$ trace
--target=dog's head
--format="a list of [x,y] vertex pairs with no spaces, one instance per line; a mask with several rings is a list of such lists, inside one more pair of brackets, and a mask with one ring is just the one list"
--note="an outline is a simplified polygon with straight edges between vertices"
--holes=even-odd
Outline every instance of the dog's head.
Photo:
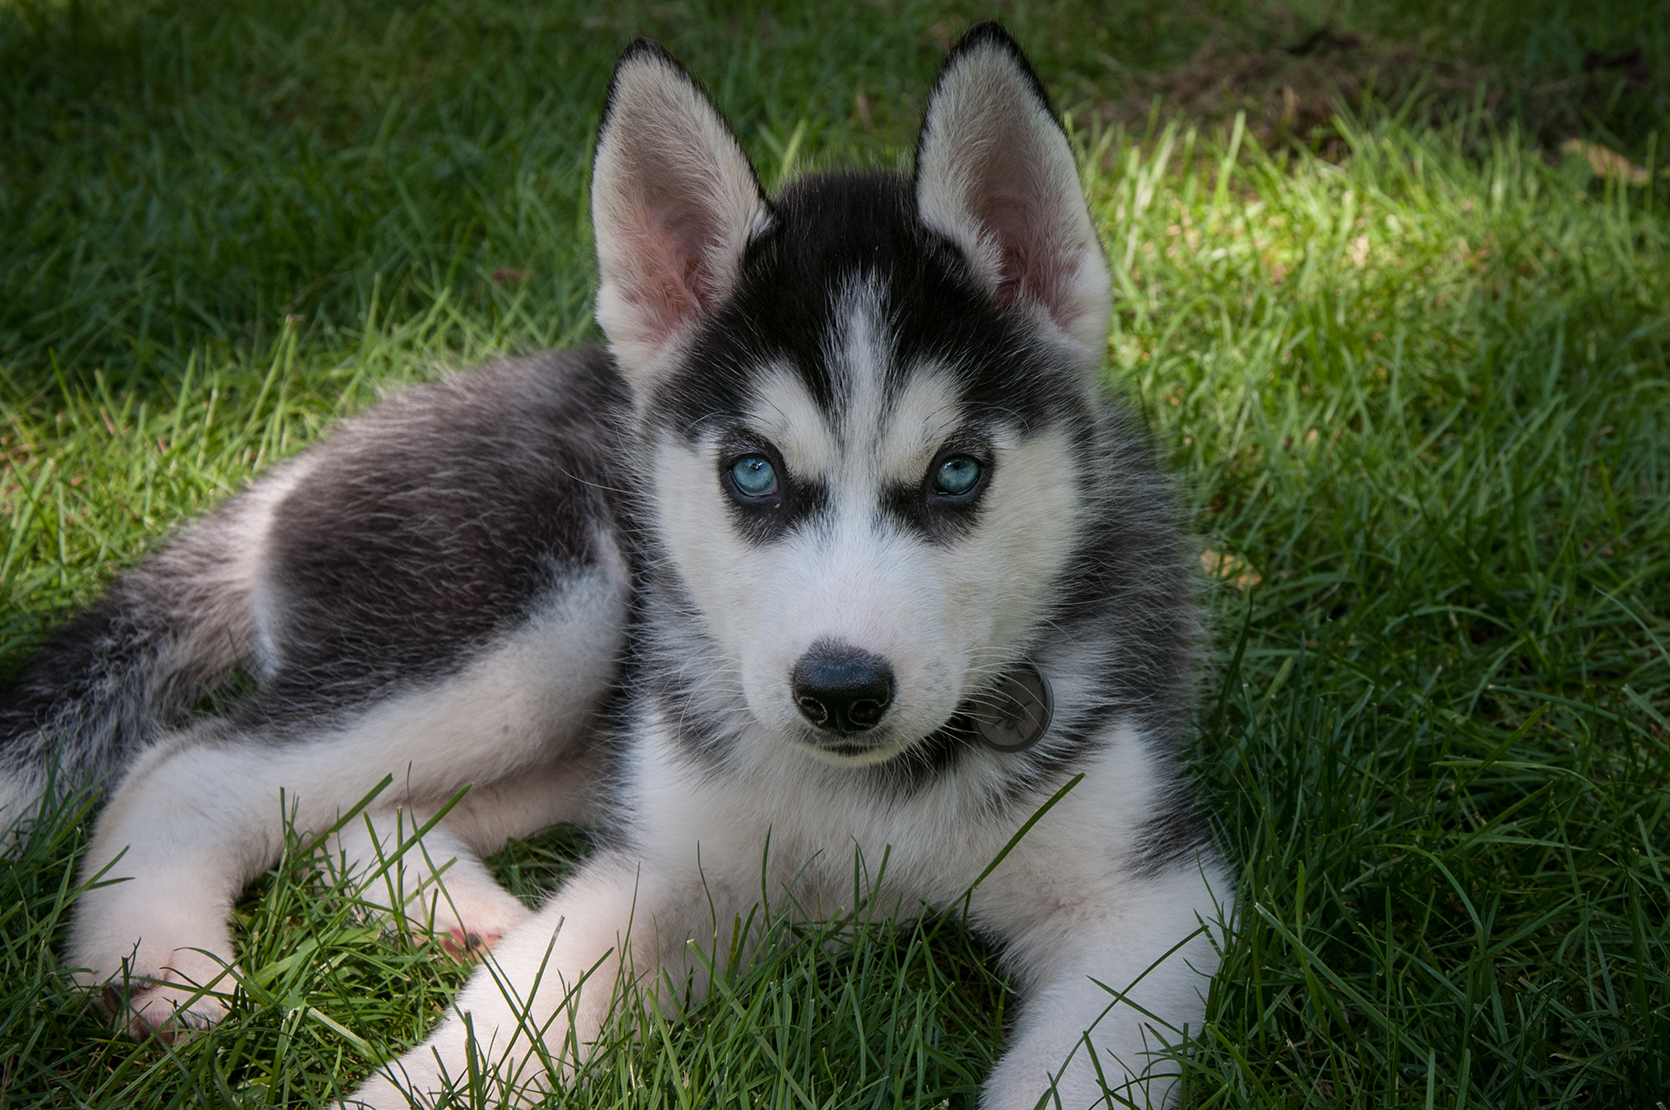
[[931,93],[912,175],[826,175],[803,178],[768,200],[738,143],[700,87],[658,46],[641,41],[624,54],[608,91],[591,196],[601,272],[597,316],[635,397],[644,454],[645,515],[679,590],[723,658],[704,661],[772,737],[799,741],[831,762],[880,762],[935,732],[1024,656],[1079,541],[1100,418],[1097,373],[1104,347],[1111,284],[1067,140],[1021,50],[995,25],[981,25],[953,48]]

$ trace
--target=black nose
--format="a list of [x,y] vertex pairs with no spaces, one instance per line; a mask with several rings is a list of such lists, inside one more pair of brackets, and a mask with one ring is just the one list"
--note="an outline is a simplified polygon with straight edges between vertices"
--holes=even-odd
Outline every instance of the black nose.
[[817,643],[797,662],[791,677],[793,697],[802,714],[820,728],[844,734],[860,732],[874,727],[886,712],[893,695],[893,673],[887,661],[868,652],[840,644]]

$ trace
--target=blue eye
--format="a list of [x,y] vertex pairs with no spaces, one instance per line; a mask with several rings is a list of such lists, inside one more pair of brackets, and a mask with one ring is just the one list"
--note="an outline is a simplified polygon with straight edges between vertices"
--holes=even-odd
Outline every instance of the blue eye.
[[981,465],[977,460],[965,455],[955,455],[948,458],[939,465],[934,477],[934,490],[952,496],[964,495],[971,491],[979,481],[981,474]]
[[765,498],[776,492],[778,487],[778,480],[772,463],[764,455],[752,454],[737,459],[730,468],[730,476],[735,487],[744,496],[750,498]]

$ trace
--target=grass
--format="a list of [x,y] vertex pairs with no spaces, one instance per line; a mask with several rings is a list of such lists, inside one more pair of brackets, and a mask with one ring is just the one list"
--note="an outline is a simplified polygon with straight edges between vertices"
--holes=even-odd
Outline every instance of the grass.
[[[1660,1107],[1670,1077],[1670,227],[1661,124],[1670,114],[1670,16],[1639,3],[1588,13],[1544,0],[1506,5],[1060,5],[1005,14],[1073,115],[1088,191],[1118,278],[1109,372],[1139,402],[1186,484],[1212,577],[1217,640],[1200,706],[1196,765],[1215,832],[1238,869],[1243,912],[1189,1069],[1188,1103],[1203,1107]],[[0,3],[0,401],[0,662],[18,666],[41,634],[187,518],[390,387],[492,355],[591,338],[587,147],[612,54],[639,29],[661,36],[707,80],[769,183],[797,164],[897,162],[947,36],[985,9],[906,2],[832,22],[815,7],[429,5]],[[0,1106],[322,1105],[432,1024],[466,971],[424,942],[368,926],[300,843],[238,908],[244,982],[232,1019],[177,1049],[126,1042],[87,1006],[57,959],[90,810],[72,801],[0,876]],[[781,923],[759,966],[734,971],[698,1021],[639,1014],[640,1036],[612,1047],[570,1101],[598,1106],[967,1105],[1000,1046],[1008,995],[979,946],[948,920],[879,925],[861,918],[798,932]],[[1347,95],[1299,129],[1270,117],[1290,67],[1200,93],[1188,67],[1274,57],[1324,23],[1436,75],[1377,107]],[[500,874],[528,898],[557,880],[584,843],[562,830],[500,855]],[[1652,172],[1646,188],[1597,177],[1560,142],[1602,142]],[[1583,59],[1639,46],[1651,67],[1644,85]],[[1364,64],[1345,58],[1306,75],[1362,92]]]

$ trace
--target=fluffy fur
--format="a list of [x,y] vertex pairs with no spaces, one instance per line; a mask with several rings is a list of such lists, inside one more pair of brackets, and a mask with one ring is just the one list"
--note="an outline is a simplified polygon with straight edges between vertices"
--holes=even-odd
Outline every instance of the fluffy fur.
[[[817,913],[850,895],[852,851],[890,860],[880,897],[905,906],[954,906],[1031,815],[1075,775],[1084,776],[972,894],[970,923],[997,942],[1026,1002],[983,1105],[1028,1109],[1051,1087],[1070,1110],[1116,1096],[1165,1104],[1175,1080],[1149,1053],[1199,1021],[1230,886],[1192,819],[1179,774],[1196,625],[1185,541],[1143,438],[1098,381],[1111,285],[1069,149],[1036,76],[1002,30],[983,24],[954,48],[930,97],[913,174],[808,176],[768,200],[729,129],[697,84],[657,45],[636,42],[619,61],[603,115],[592,194],[601,276],[597,313],[610,344],[488,366],[389,401],[255,482],[61,632],[0,706],[0,819],[25,817],[55,762],[70,779],[113,776],[86,865],[128,879],[82,896],[67,956],[135,1033],[169,1037],[215,1022],[233,951],[230,904],[282,846],[281,790],[298,828],[324,831],[391,773],[396,786],[336,834],[336,855],[358,874],[467,785],[473,787],[422,844],[446,880],[414,862],[368,892],[389,909],[493,954],[435,1033],[349,1099],[376,1108],[426,1104],[468,1065],[470,1030],[501,1081],[535,1099],[600,1035],[616,983],[704,985],[687,953],[751,907],[765,885]],[[542,910],[532,914],[492,882],[479,857],[557,820],[602,826],[603,844]],[[974,723],[1015,668],[1036,668],[1054,693],[1050,728],[1024,752],[982,747]],[[254,665],[258,689],[227,716],[181,725],[181,712],[239,663]]]

